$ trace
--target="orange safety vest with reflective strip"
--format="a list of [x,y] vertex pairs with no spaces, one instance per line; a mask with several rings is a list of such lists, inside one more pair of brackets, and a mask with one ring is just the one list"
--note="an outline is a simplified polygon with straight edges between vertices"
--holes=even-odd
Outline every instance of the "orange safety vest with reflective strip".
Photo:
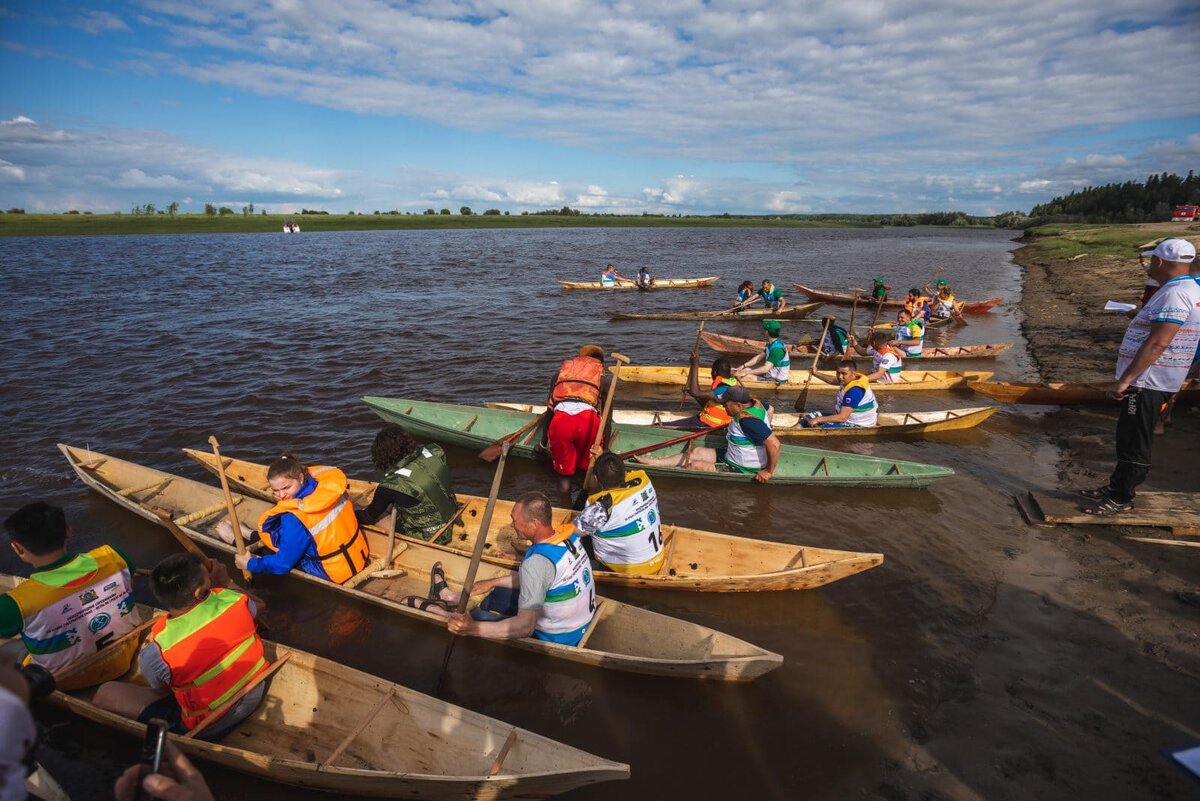
[[260,517],[258,526],[262,540],[267,547],[276,550],[269,533],[263,528],[269,518],[284,513],[291,513],[297,517],[313,538],[319,559],[332,582],[339,584],[344,583],[364,568],[369,560],[369,548],[358,524],[348,493],[348,479],[339,468],[326,466],[309,467],[308,473],[317,481],[317,487],[305,498],[280,500]]
[[162,616],[152,625],[149,639],[160,647],[163,660],[171,671],[171,688],[181,708],[183,724],[190,729],[224,703],[268,666],[246,595],[234,590],[213,588],[203,601],[177,617]]
[[557,403],[568,400],[574,400],[587,403],[598,408],[600,399],[600,385],[604,367],[602,361],[589,356],[572,358],[563,361],[550,395],[548,405],[552,407]]
[[[717,400],[709,400],[698,416],[702,422],[711,427],[715,427],[727,424],[731,421],[731,417],[725,408],[723,403]],[[710,389],[714,390],[719,386],[724,385],[730,387],[738,385],[737,379],[714,376]]]

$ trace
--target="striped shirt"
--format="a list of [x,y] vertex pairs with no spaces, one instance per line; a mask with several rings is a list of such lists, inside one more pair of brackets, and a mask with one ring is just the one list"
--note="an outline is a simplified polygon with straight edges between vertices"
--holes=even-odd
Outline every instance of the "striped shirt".
[[1188,274],[1171,279],[1162,286],[1129,324],[1120,347],[1115,376],[1120,379],[1151,332],[1151,326],[1157,323],[1173,323],[1179,326],[1171,342],[1157,360],[1132,382],[1132,386],[1168,392],[1177,392],[1184,382],[1200,342],[1200,283]]

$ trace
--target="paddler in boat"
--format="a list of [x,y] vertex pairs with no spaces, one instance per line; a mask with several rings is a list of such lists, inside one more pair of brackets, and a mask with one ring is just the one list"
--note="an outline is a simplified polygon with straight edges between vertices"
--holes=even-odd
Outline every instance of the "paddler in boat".
[[930,313],[930,298],[922,294],[920,289],[913,287],[908,291],[904,304],[904,309],[907,310],[912,318],[921,320],[923,323],[928,321]]
[[875,381],[883,383],[895,383],[900,381],[900,375],[903,368],[902,361],[898,348],[892,340],[892,335],[884,331],[875,331],[870,335],[869,344],[866,348],[859,344],[853,334],[849,335],[849,343],[859,355],[871,357],[872,361],[872,372],[866,377],[870,381]]
[[935,286],[936,293],[930,305],[930,318],[935,319],[942,319],[955,317],[959,315],[958,305],[946,280],[938,279]]
[[749,390],[743,386],[732,386],[724,393],[724,404],[732,419],[726,431],[726,446],[722,448],[699,447],[666,457],[636,456],[639,462],[650,466],[675,467],[709,472],[722,471],[753,475],[757,482],[766,483],[775,472],[781,452],[780,441],[771,428],[772,409],[750,395]]
[[838,386],[833,413],[812,413],[800,419],[798,425],[802,427],[829,428],[851,428],[872,427],[877,424],[878,404],[866,376],[858,372],[854,360],[848,360],[840,363],[833,375],[810,370],[812,376],[826,383]]
[[558,490],[563,495],[569,495],[572,478],[586,472],[592,457],[591,450],[600,426],[600,412],[601,398],[612,378],[604,373],[604,350],[599,345],[589,344],[581,347],[575,357],[563,361],[553,382],[546,406],[553,411],[546,431],[553,469],[558,476]]
[[599,488],[587,497],[585,506],[570,524],[581,537],[585,548],[599,568],[622,574],[655,575],[662,569],[664,558],[664,543],[660,513],[655,490],[647,474],[641,469],[626,470],[625,462],[615,453],[607,451],[598,456],[593,476]]
[[925,332],[925,324],[908,309],[904,308],[899,311],[894,341],[904,358],[920,358],[923,353],[923,340]]
[[[151,574],[151,586],[156,598],[169,612],[154,623],[139,658],[140,673],[147,679],[147,685],[112,680],[98,689],[92,702],[101,708],[145,724],[154,717],[166,720],[174,734],[185,734],[269,666],[254,620],[257,612],[255,599],[233,587],[216,587],[200,555],[186,552],[170,555],[157,564]],[[260,683],[196,736],[209,742],[219,739],[252,714],[265,696],[266,683]]]
[[[341,585],[364,568],[369,560],[369,550],[348,495],[348,481],[344,473],[336,467],[318,466],[307,468],[290,453],[269,464],[267,476],[269,487],[278,501],[260,517],[257,532],[241,524],[247,542],[258,536],[270,552],[263,556],[251,556],[249,551],[235,555],[235,566],[252,573],[281,575],[296,567],[311,575]],[[232,527],[227,518],[217,525],[218,536],[228,544],[234,541]]]
[[[0,636],[8,638],[20,635],[29,654],[27,661],[55,673],[70,663],[104,648],[106,644],[128,633],[141,622],[132,593],[133,563],[117,548],[104,544],[83,553],[68,552],[66,544],[72,533],[61,507],[36,501],[20,508],[3,521],[12,549],[18,559],[31,567],[29,579],[0,597]],[[127,672],[137,651],[137,642],[130,641],[90,668],[83,669],[58,684],[58,689],[78,689],[114,679]]]
[[448,588],[440,561],[431,569],[429,598],[410,596],[401,601],[406,605],[448,618],[447,628],[456,634],[494,639],[515,639],[528,637],[569,646],[578,644],[591,624],[596,604],[591,562],[579,536],[569,524],[557,532],[552,524],[553,508],[549,499],[540,492],[528,492],[516,499],[511,511],[511,523],[517,534],[530,542],[518,570],[499,577],[475,581],[470,595],[487,595],[469,614],[450,613],[447,608],[460,602],[460,592]]
[[751,281],[744,281],[739,285],[736,297],[731,304],[731,308],[735,310],[735,314],[739,313],[752,302],[758,299],[758,296]]
[[621,277],[613,264],[608,263],[601,275],[601,285],[604,287],[613,287]]
[[891,287],[885,284],[883,277],[876,277],[873,279],[872,298],[873,303],[878,303],[882,301],[886,302],[888,298],[888,293]]
[[[458,502],[452,486],[445,453],[438,444],[418,445],[409,433],[396,424],[388,423],[381,428],[372,445],[371,458],[374,466],[384,473],[369,505],[355,512],[360,525],[370,525],[382,522],[393,508],[398,512],[397,532],[427,541],[457,514]],[[447,527],[434,543],[446,545],[453,535]]]
[[786,305],[786,301],[781,292],[769,279],[763,279],[758,295],[772,312],[778,312],[783,310]]
[[764,320],[761,325],[769,338],[764,350],[736,369],[733,374],[739,381],[756,380],[773,381],[779,383],[786,383],[790,375],[790,358],[788,348],[781,335],[781,323],[776,320]]
[[738,385],[738,380],[732,376],[732,365],[726,357],[719,357],[713,361],[710,369],[711,381],[710,387],[706,390],[701,389],[698,376],[700,359],[698,350],[693,350],[690,356],[690,362],[686,393],[696,401],[703,408],[695,415],[674,421],[658,423],[660,426],[687,429],[698,429],[721,426],[727,424],[730,418],[723,404],[723,397],[728,388]]
[[652,288],[653,281],[648,267],[642,266],[636,275],[635,282],[638,288],[642,290],[647,290]]

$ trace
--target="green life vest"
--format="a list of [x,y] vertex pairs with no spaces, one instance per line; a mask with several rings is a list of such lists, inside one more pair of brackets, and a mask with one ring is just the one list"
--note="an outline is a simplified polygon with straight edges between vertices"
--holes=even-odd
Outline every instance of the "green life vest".
[[[458,503],[451,484],[446,458],[441,446],[430,444],[417,449],[384,475],[379,485],[418,499],[415,506],[401,510],[403,531],[406,535],[427,540],[440,528],[446,524],[458,510]],[[447,529],[435,542],[445,544],[451,540],[451,530]]]

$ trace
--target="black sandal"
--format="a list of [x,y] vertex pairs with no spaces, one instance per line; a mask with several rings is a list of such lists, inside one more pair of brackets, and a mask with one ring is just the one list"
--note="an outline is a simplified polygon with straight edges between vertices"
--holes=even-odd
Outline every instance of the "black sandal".
[[1131,511],[1134,507],[1133,502],[1121,503],[1109,498],[1093,508],[1086,508],[1082,510],[1084,514],[1099,517],[1104,517],[1113,516],[1124,512]]
[[1098,500],[1104,500],[1110,498],[1111,490],[1108,484],[1102,487],[1091,489],[1083,489],[1079,490],[1079,494],[1085,497]]
[[401,605],[421,611],[426,612],[432,607],[437,607],[448,611],[447,605],[442,601],[414,595],[410,595],[400,600]]
[[441,601],[441,591],[448,588],[445,578],[444,570],[441,562],[437,561],[433,565],[430,572],[430,585],[428,598],[435,599],[440,603]]

